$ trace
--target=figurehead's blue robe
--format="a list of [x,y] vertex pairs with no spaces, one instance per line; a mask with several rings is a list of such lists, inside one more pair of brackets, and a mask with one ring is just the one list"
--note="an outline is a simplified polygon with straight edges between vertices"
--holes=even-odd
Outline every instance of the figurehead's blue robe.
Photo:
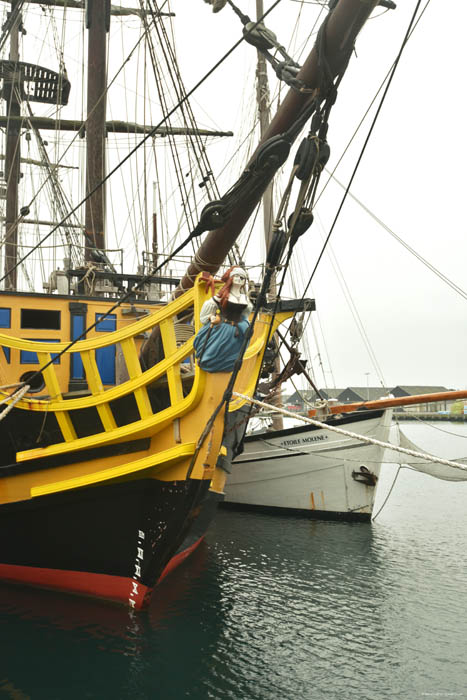
[[[213,299],[205,303],[212,306],[214,301],[213,311],[219,309],[221,322],[214,325],[209,322],[201,327],[194,339],[195,356],[201,369],[211,373],[232,371],[242,345],[245,334],[249,326],[249,322],[246,317],[250,310],[245,304],[235,304],[229,301],[223,310]],[[205,310],[203,305],[202,315]]]

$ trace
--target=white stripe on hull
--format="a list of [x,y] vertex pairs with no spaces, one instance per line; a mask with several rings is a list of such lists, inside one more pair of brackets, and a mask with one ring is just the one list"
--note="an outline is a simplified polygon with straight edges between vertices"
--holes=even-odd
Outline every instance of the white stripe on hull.
[[[329,513],[365,513],[371,515],[375,496],[375,487],[356,481],[351,474],[363,465],[378,477],[384,454],[384,449],[325,430],[310,427],[310,430],[281,431],[277,437],[272,433],[265,433],[245,443],[245,450],[233,463],[226,488],[226,502],[255,506],[297,509],[307,511],[315,510]],[[370,415],[367,419],[345,424],[346,429],[364,436],[384,441],[388,440],[392,414],[390,410],[376,417]]]

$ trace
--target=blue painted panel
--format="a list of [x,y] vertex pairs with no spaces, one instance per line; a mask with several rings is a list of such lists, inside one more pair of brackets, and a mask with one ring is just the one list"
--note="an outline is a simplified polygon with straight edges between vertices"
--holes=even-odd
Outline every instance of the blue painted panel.
[[[105,332],[110,332],[116,330],[116,314],[110,314],[107,316],[101,313],[96,313],[96,317],[95,319],[97,323],[96,327],[96,331]],[[104,316],[103,320],[99,320]]]
[[[115,363],[116,353],[115,346],[110,346],[108,347],[96,349],[96,362],[101,378],[103,384],[115,384]],[[104,314],[96,314],[96,331],[105,332],[111,332],[116,330],[116,315],[114,314],[107,315],[102,321],[98,320],[104,316]]]
[[[73,353],[71,356],[71,379],[85,379],[84,367],[79,353]],[[72,340],[74,340],[82,334],[85,329],[85,317],[82,315],[71,315],[72,323]]]
[[114,345],[103,348],[96,349],[96,362],[101,378],[103,384],[115,384],[115,358],[116,356],[115,347]]
[[[20,364],[38,364],[38,358],[36,352],[26,351],[20,350]],[[39,339],[28,339],[33,340],[36,342],[55,343],[61,342],[57,339]],[[60,364],[60,358],[58,358],[56,353],[51,353],[51,357],[53,360],[53,364]]]
[[11,326],[11,309],[9,308],[0,308],[0,328],[10,328]]
[[2,350],[3,348],[3,352],[8,363],[10,363],[10,348],[8,347],[4,347],[3,345]]

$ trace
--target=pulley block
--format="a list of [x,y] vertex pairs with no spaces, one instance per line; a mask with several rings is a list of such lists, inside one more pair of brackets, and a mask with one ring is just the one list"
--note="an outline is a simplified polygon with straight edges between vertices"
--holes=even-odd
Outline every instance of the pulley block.
[[291,235],[291,244],[294,245],[296,241],[301,236],[309,229],[313,222],[314,216],[311,209],[304,207],[302,207],[293,227],[293,231],[290,231],[290,227],[294,216],[293,212],[289,217],[288,222],[289,231]]
[[196,228],[198,235],[205,231],[214,230],[220,228],[227,220],[227,216],[226,205],[220,200],[216,200],[208,203],[202,210],[199,222]]
[[324,168],[328,161],[330,156],[330,148],[328,142],[324,140],[325,141],[320,141],[319,153],[318,160],[317,164],[320,170],[320,171]]
[[308,137],[303,140],[298,149],[294,161],[294,166],[298,166],[295,176],[301,181],[308,180],[314,174],[320,173],[325,166],[330,156],[330,149],[327,141],[323,141],[315,137],[311,138]]
[[277,267],[279,264],[287,241],[287,237],[284,231],[280,230],[274,231],[272,239],[268,250],[266,264],[270,267]]
[[243,35],[246,42],[261,50],[268,50],[277,47],[277,36],[262,23],[250,22],[245,23],[243,30]]
[[297,151],[294,161],[294,166],[298,166],[294,176],[301,181],[309,179],[311,176],[316,158],[317,151],[314,139],[304,138],[301,143]]
[[281,133],[267,140],[259,149],[256,157],[255,164],[257,168],[269,167],[273,166],[276,168],[280,167],[287,159],[289,155],[291,146],[290,142]]

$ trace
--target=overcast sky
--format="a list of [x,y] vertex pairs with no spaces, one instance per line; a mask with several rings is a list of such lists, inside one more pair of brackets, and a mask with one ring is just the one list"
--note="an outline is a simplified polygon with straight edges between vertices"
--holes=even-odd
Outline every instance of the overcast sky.
[[[452,281],[467,292],[467,246],[465,206],[466,120],[465,75],[467,49],[464,35],[467,17],[465,0],[431,1],[407,46],[351,190],[375,216]],[[467,388],[467,301],[408,252],[354,201],[348,198],[331,239],[331,247],[319,267],[310,290],[317,303],[314,324],[319,346],[309,333],[310,352],[319,386],[379,385],[380,375],[366,348],[346,298],[351,297],[386,385],[443,385],[449,388]],[[408,0],[389,13],[379,9],[361,32],[330,121],[329,141],[332,149],[331,168],[338,160],[396,56],[416,3]],[[254,50],[244,47],[228,60],[222,81],[214,77],[196,94],[195,112],[203,125],[241,131],[254,100]],[[197,41],[196,55],[182,61],[188,90],[238,37],[239,23],[228,7],[215,16],[201,0],[178,0],[176,8],[182,44]],[[306,283],[344,192],[336,183],[330,183],[318,205],[316,223],[302,240],[294,258],[293,278]],[[266,21],[288,47],[301,3],[284,0]],[[368,119],[335,174],[346,185],[370,126]],[[315,3],[302,6],[300,32],[302,38],[311,30],[320,8]],[[255,2],[238,2],[242,10],[254,17]],[[219,151],[233,147],[224,143],[218,146]],[[319,368],[318,347],[325,375]]]

